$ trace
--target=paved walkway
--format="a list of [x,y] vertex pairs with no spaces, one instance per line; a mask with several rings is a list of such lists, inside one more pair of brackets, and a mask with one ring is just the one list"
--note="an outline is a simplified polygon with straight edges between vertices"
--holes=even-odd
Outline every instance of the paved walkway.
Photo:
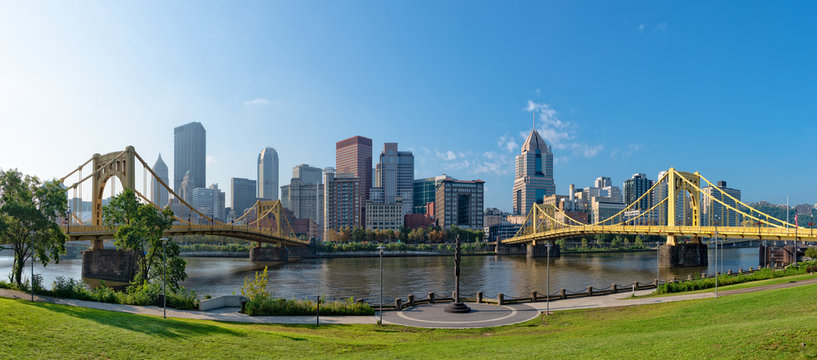
[[[534,318],[547,307],[546,302],[531,303],[501,306],[482,304],[467,303],[474,311],[467,314],[452,314],[442,311],[447,304],[422,305],[399,312],[383,312],[384,323],[388,323],[416,327],[441,328],[471,328],[500,326],[523,322]],[[632,291],[615,294],[551,301],[550,311],[641,305],[715,297],[713,292],[658,297],[630,298]],[[315,316],[258,316],[252,317],[238,312],[239,308],[232,307],[207,311],[167,309],[167,317],[177,318],[252,323],[305,324],[315,324]],[[143,315],[162,316],[162,308],[154,306],[137,306],[103,303],[71,299],[64,299],[35,295],[35,301]],[[722,296],[768,290],[781,289],[797,286],[817,284],[817,278],[778,284],[723,291],[718,292]],[[376,324],[378,316],[320,316],[320,324]],[[12,290],[0,289],[0,297],[29,300],[31,294]],[[641,290],[634,293],[639,296],[651,294],[654,290]]]

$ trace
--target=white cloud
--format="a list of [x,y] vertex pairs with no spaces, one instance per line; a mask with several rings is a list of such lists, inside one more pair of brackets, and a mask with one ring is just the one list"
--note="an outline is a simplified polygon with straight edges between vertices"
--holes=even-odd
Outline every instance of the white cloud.
[[655,31],[658,32],[663,32],[667,30],[668,26],[669,25],[665,22],[659,22],[655,27]]
[[639,24],[638,27],[638,31],[643,31],[645,27],[645,25],[643,24]]
[[270,104],[270,101],[264,98],[254,98],[256,99],[249,100],[244,102],[244,106],[265,106]]
[[610,152],[610,157],[613,159],[626,159],[630,157],[640,150],[641,150],[641,146],[638,144],[634,144],[630,143],[625,149],[618,148],[614,149]]
[[444,152],[436,151],[436,154],[440,159],[449,161],[456,160],[457,156],[453,151],[449,150]]
[[497,146],[506,151],[509,152],[517,151],[520,146],[518,142],[512,137],[507,135],[503,135],[498,139]]

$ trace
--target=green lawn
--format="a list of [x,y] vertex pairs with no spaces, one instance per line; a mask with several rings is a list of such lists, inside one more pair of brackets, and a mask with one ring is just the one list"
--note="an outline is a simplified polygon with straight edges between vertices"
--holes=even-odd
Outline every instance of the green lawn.
[[[748,282],[718,287],[719,292],[722,291],[738,289],[755,287],[799,281],[813,279],[817,278],[817,274],[800,274],[796,275],[782,277]],[[650,294],[623,298],[619,300],[625,300],[635,298],[641,298],[662,297],[683,295],[687,294],[708,293],[715,293],[715,288],[709,288],[698,290],[672,293],[656,294],[654,292]]]
[[643,306],[559,312],[545,319],[539,318],[523,324],[499,328],[464,330],[432,330],[387,326],[380,328],[366,325],[302,326],[229,324],[204,321],[173,320],[41,303],[33,304],[19,300],[0,299],[0,358],[222,358],[362,358],[486,358],[491,359],[572,358],[669,359],[682,358],[789,359],[817,357],[817,286],[813,285],[708,299]]

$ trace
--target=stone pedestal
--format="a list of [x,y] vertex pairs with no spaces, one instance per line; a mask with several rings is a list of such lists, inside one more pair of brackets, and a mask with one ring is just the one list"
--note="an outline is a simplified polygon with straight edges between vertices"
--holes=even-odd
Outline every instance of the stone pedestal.
[[289,255],[289,251],[287,248],[277,247],[255,247],[250,249],[250,260],[253,262],[288,262]]
[[[526,251],[527,257],[532,258],[543,258],[547,257],[547,246],[544,244],[539,244],[535,245],[531,244],[527,244]],[[560,249],[558,245],[553,245],[550,250],[550,258],[556,258],[560,257]]]
[[132,281],[138,270],[138,261],[140,256],[136,251],[128,250],[102,249],[96,249],[94,250],[87,250],[82,253],[82,277],[86,278],[125,283]]
[[708,265],[707,244],[686,243],[685,244],[669,245],[660,245],[659,250],[659,267],[689,267],[704,266]]

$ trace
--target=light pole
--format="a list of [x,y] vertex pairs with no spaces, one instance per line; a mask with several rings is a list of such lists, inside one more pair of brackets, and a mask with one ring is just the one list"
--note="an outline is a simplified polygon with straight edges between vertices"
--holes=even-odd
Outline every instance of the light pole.
[[30,247],[31,253],[30,257],[31,263],[31,279],[30,283],[31,287],[31,300],[33,303],[34,299],[34,257],[35,251],[34,246],[34,242],[35,230],[34,232],[33,230],[29,232],[30,238]]
[[163,236],[160,240],[162,241],[163,249],[163,305],[163,318],[166,318],[166,244],[168,240],[168,238]]
[[718,277],[719,279],[718,266],[719,262],[718,261],[718,236],[717,227],[715,230],[715,263],[716,261],[715,268],[716,271],[715,276],[715,297],[718,298]]
[[549,262],[551,249],[552,245],[549,241],[546,245],[547,252],[546,283],[546,315],[550,315],[549,306],[549,298],[550,294],[549,279]]
[[378,325],[382,327],[383,304],[383,253],[385,248],[382,244],[378,247],[380,260],[379,271],[380,275],[379,277],[380,287],[379,316]]
[[656,294],[658,293],[658,289],[660,282],[660,243],[657,243],[656,250],[657,257],[656,262],[657,263],[656,268]]
[[70,228],[71,216],[70,218],[71,212],[71,208],[68,208],[67,211],[67,216],[66,214],[67,222],[67,233],[70,234]]

